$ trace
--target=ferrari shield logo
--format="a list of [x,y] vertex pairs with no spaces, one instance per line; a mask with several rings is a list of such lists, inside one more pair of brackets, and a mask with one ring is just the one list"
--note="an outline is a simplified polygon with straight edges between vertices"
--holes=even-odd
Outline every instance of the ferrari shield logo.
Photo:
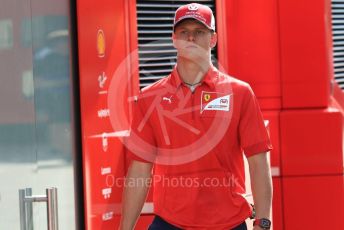
[[204,94],[204,99],[206,102],[210,100],[210,94]]

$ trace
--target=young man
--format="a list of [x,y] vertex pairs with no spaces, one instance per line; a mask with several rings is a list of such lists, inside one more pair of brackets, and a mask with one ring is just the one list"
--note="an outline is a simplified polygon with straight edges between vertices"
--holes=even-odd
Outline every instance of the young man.
[[257,101],[249,85],[218,71],[211,63],[211,49],[216,46],[217,39],[214,17],[210,8],[203,5],[192,3],[178,8],[175,14],[173,38],[174,45],[178,52],[176,66],[171,74],[165,78],[142,90],[135,105],[131,134],[126,143],[128,154],[133,160],[129,169],[123,198],[123,209],[120,230],[133,230],[146,198],[150,183],[146,183],[153,175],[154,193],[153,198],[156,217],[150,226],[150,230],[186,229],[213,230],[246,229],[245,219],[252,217],[253,210],[244,197],[245,192],[243,154],[248,158],[255,209],[256,219],[254,229],[270,229],[272,191],[270,170],[266,152],[272,149]]

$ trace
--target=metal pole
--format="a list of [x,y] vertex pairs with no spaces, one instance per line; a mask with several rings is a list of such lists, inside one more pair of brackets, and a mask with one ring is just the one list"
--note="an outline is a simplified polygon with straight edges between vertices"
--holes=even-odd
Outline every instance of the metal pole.
[[[30,202],[26,202],[26,207],[25,205],[26,211],[26,224],[27,230],[33,230],[33,205],[31,201]],[[26,188],[25,191],[25,196],[28,197],[32,196],[32,188]]]
[[26,216],[25,199],[25,189],[19,189],[19,202],[20,218],[20,230],[27,230],[26,225],[27,224],[26,220]]
[[47,202],[47,206],[48,224],[48,230],[58,230],[58,213],[57,194],[57,188],[48,188],[47,190],[46,188]]

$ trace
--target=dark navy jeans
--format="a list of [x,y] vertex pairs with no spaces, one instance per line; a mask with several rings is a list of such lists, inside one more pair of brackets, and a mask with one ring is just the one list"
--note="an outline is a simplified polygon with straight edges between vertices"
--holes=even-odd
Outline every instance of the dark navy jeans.
[[[149,227],[148,230],[183,230],[170,224],[164,220],[161,217],[157,216],[156,215],[152,223]],[[247,227],[245,222],[243,222],[243,223],[236,227],[231,230],[247,230]]]

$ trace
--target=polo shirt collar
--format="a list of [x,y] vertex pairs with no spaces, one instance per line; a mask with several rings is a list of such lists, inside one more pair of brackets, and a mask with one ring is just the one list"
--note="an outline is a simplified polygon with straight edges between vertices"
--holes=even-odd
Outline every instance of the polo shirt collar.
[[[208,70],[207,72],[201,81],[201,83],[204,83],[209,86],[210,89],[214,89],[215,87],[215,81],[217,80],[218,74],[218,70],[212,65],[211,65]],[[173,86],[177,89],[183,84],[183,82],[177,70],[177,65],[176,65],[173,70],[171,74],[171,82]]]

